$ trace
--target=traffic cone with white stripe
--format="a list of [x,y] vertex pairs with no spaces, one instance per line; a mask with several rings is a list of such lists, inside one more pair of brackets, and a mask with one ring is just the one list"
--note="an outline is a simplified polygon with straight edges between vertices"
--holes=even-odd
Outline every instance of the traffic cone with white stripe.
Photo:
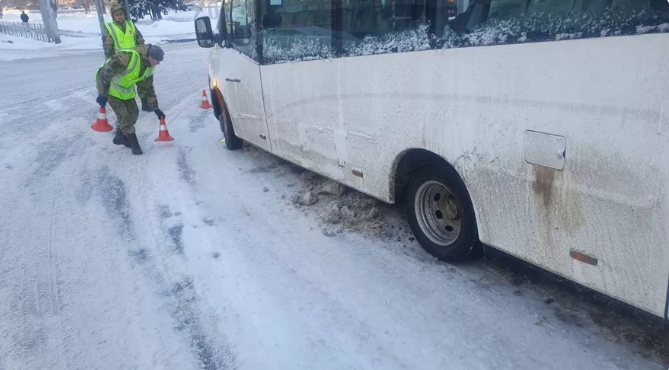
[[167,129],[164,118],[162,116],[160,119],[160,123],[159,134],[155,141],[162,142],[173,141],[174,139],[175,138],[171,137]]
[[202,95],[202,102],[200,108],[203,109],[211,109],[212,107],[207,98],[206,91],[207,90],[203,90]]
[[113,130],[113,128],[108,122],[106,114],[106,110],[104,107],[100,107],[100,108],[99,112],[97,116],[97,120],[90,126],[93,130],[100,132],[109,132]]

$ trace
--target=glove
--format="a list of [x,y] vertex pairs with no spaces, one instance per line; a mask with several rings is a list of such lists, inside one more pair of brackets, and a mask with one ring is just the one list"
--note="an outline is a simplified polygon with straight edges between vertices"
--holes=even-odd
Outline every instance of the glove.
[[157,109],[154,111],[157,116],[160,120],[160,118],[165,118],[165,114],[159,109]]
[[100,95],[99,94],[96,100],[96,101],[101,107],[105,107],[107,103],[107,97]]

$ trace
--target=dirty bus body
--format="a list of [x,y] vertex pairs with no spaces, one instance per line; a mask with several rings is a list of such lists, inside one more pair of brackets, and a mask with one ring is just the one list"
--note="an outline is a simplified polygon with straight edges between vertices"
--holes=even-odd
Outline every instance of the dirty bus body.
[[453,3],[441,0],[417,6],[404,0],[373,1],[366,7],[351,1],[296,5],[286,0],[232,0],[233,9],[246,9],[245,19],[221,22],[212,31],[208,17],[199,18],[195,23],[199,46],[210,47],[209,73],[214,109],[230,149],[241,148],[242,139],[285,159],[389,203],[403,200],[414,235],[427,251],[448,262],[473,257],[482,242],[651,313],[666,317],[669,243],[669,42],[666,1],[619,0],[585,3],[503,0],[472,2],[467,11],[450,21]]

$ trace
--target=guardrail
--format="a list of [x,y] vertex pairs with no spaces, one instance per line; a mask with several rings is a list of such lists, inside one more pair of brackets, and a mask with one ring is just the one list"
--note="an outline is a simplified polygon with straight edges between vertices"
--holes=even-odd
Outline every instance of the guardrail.
[[22,37],[31,38],[36,40],[48,42],[54,41],[50,39],[43,24],[37,23],[9,22],[5,21],[0,21],[0,33]]

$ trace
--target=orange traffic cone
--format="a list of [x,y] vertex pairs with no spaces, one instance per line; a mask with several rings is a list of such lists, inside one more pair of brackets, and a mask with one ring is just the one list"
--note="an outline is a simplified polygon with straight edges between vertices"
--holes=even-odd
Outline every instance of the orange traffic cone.
[[99,112],[97,116],[97,120],[90,126],[93,130],[100,132],[108,132],[113,130],[113,128],[108,122],[106,114],[106,110],[104,107],[100,107],[100,108]]
[[155,141],[164,142],[168,141],[172,141],[175,139],[174,138],[170,136],[166,126],[164,118],[160,118],[160,123],[159,134]]
[[200,108],[203,109],[211,109],[212,107],[212,106],[209,102],[206,95],[206,90],[203,90],[202,95],[202,102]]

